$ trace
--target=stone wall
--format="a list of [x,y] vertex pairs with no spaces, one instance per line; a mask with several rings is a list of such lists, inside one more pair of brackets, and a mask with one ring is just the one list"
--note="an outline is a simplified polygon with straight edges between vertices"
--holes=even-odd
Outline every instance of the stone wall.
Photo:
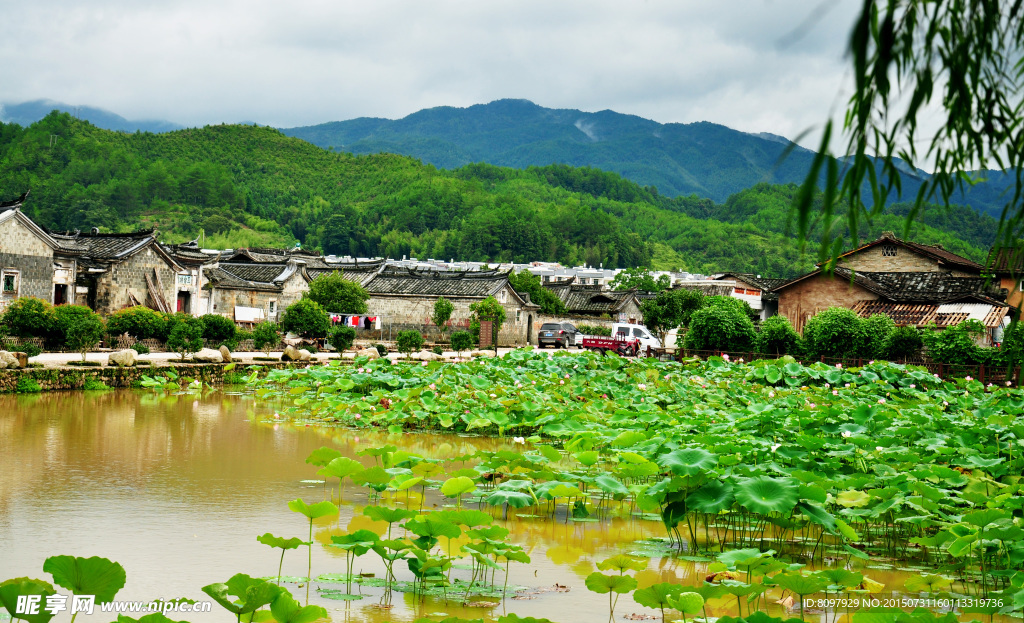
[[154,270],[159,274],[163,297],[173,313],[176,309],[176,269],[169,264],[164,257],[156,252],[152,245],[121,262],[114,263],[107,272],[98,276],[96,280],[95,310],[105,316],[132,304],[128,296],[128,291],[132,292],[139,302],[146,305],[149,289],[146,279],[146,274],[153,280],[154,286],[159,287],[154,276]]
[[53,281],[53,250],[31,230],[15,218],[9,218],[0,224],[0,268],[19,270],[19,283],[16,295],[4,293],[0,289],[0,309],[4,308],[11,301],[20,296],[33,296],[52,303]]
[[[235,306],[258,308],[262,309],[268,320],[278,322],[284,309],[302,297],[303,293],[309,290],[308,284],[299,272],[295,272],[289,279],[284,282],[280,291],[245,290],[219,288],[215,288],[213,292],[213,308],[210,313],[221,314],[233,319]],[[269,305],[271,301],[275,302],[275,314],[270,316]]]
[[914,252],[904,247],[893,244],[896,248],[896,256],[883,256],[883,248],[887,245],[883,243],[840,259],[837,264],[852,270],[864,272],[951,272],[955,276],[971,277],[977,274],[955,270],[951,270],[949,266],[940,265],[936,260]]
[[876,300],[879,296],[843,278],[824,274],[818,274],[786,288],[779,292],[778,313],[785,316],[797,331],[801,333],[807,320],[819,311],[834,306],[850,308],[857,302],[863,300]]
[[[162,375],[171,370],[178,374],[187,376],[212,385],[223,384],[226,364],[176,364],[161,366],[139,366],[126,368],[108,367],[4,369],[0,371],[0,393],[14,393],[20,378],[25,377],[34,380],[45,391],[82,389],[87,380],[98,380],[111,387],[121,388],[130,387],[138,387],[144,376]],[[260,362],[259,366],[262,370],[261,375],[265,375],[268,370],[290,367],[308,367],[311,362]],[[236,366],[233,372],[244,374],[252,373],[246,367]]]

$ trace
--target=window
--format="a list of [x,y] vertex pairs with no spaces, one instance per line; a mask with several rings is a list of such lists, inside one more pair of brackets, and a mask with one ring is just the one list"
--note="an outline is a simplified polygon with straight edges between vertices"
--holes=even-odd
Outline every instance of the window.
[[882,245],[882,257],[897,257],[897,247],[894,245]]
[[516,324],[521,323],[521,310],[516,310]]
[[19,284],[19,273],[16,271],[5,270],[2,274],[2,288],[3,294],[17,296]]
[[645,339],[649,337],[642,329],[636,328],[634,330],[634,335],[635,337]]

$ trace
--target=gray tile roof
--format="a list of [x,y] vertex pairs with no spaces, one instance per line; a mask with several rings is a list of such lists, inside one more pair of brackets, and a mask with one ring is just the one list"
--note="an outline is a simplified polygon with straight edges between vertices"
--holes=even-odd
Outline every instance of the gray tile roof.
[[[857,272],[841,267],[835,267],[834,272],[835,278],[850,281],[878,295],[884,299],[895,302],[943,303],[972,298],[997,302],[1005,299],[1005,295],[993,280],[981,277],[958,277],[946,272]],[[821,268],[786,282],[776,288],[776,292],[798,282],[821,273]]]
[[508,273],[495,271],[470,271],[464,272],[442,271],[418,271],[410,269],[388,268],[375,275],[365,286],[370,295],[418,295],[464,297],[486,297],[497,293],[508,284]]
[[106,261],[116,261],[129,256],[155,242],[155,237],[151,229],[142,231],[120,234],[69,232],[49,232],[62,248],[93,260]]
[[606,313],[610,314],[616,312],[631,301],[636,299],[636,290],[616,291],[603,290],[601,285],[583,285],[571,284],[552,287],[551,288],[562,300],[568,312],[574,314],[592,315]]

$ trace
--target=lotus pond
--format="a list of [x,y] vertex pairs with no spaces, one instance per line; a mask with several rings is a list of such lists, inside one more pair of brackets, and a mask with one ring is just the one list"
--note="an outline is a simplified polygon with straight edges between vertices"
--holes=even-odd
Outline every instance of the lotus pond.
[[544,620],[562,621],[723,619],[849,621],[1016,620],[1024,607],[1021,476],[1024,465],[1024,391],[965,380],[944,382],[925,372],[880,362],[850,370],[782,361],[745,365],[716,360],[683,364],[560,353],[554,356],[518,350],[504,357],[457,364],[366,362],[273,372],[244,391],[180,390],[180,379],[153,379],[153,392],[112,392],[9,398],[0,407],[0,575],[43,578],[44,559],[53,554],[97,555],[121,562],[128,578],[117,599],[214,599],[217,612],[171,619],[312,621],[326,613],[334,621]]

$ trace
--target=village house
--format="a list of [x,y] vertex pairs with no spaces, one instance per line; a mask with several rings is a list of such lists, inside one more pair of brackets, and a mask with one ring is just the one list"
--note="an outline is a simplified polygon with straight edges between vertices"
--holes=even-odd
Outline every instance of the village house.
[[759,312],[762,321],[778,313],[778,294],[773,291],[774,288],[786,282],[786,279],[776,278],[765,278],[760,275],[749,273],[726,272],[715,276],[714,280],[721,281],[732,284],[732,289],[727,295],[747,302],[755,311]]
[[571,279],[564,282],[546,284],[544,285],[559,297],[565,306],[568,315],[578,322],[589,320],[638,323],[642,317],[639,306],[641,301],[636,290],[606,290],[602,284],[580,284]]
[[505,308],[506,319],[498,335],[498,343],[502,345],[523,345],[535,342],[535,331],[529,330],[541,308],[513,290],[508,278],[509,273],[502,271],[422,271],[408,268],[386,267],[371,278],[364,286],[370,294],[367,316],[378,318],[382,332],[393,337],[399,331],[409,329],[420,331],[425,327],[433,324],[431,318],[435,302],[442,297],[451,302],[454,308],[449,325],[454,329],[468,329],[472,312],[468,306],[492,296]]
[[988,269],[994,277],[1000,287],[1008,292],[1007,303],[1018,310],[1024,302],[1024,249],[1015,247],[995,247],[990,252],[987,264]]
[[74,261],[70,261],[70,269],[65,269],[63,262],[58,266],[53,255],[60,245],[46,230],[38,226],[27,216],[20,209],[28,193],[16,199],[0,203],[0,309],[4,308],[14,300],[23,296],[31,296],[53,303],[67,302],[74,275]]

